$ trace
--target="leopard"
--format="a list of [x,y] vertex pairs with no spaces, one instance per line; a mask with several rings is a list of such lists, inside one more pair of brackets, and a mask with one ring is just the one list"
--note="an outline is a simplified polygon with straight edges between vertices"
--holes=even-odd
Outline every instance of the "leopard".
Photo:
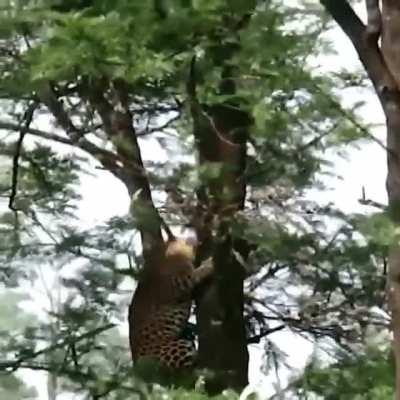
[[194,267],[195,250],[193,245],[182,239],[174,239],[166,243],[158,252],[152,263],[138,283],[129,309],[130,343],[133,361],[136,362],[144,357],[154,359],[161,365],[170,369],[178,369],[194,367],[196,360],[196,348],[193,336],[189,337],[184,333],[188,325],[194,299],[193,295],[195,288],[212,275],[214,270],[212,260],[208,259],[197,268]]

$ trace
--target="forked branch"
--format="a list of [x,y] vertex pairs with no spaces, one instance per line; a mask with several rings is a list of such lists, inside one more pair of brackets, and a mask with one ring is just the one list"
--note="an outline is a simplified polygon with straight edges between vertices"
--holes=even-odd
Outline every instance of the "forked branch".
[[[88,81],[82,89],[82,94],[97,112],[103,124],[105,132],[115,148],[123,167],[124,181],[132,198],[131,208],[133,211],[137,226],[141,234],[144,251],[150,253],[162,240],[161,226],[162,220],[153,202],[149,180],[142,159],[141,151],[133,124],[133,118],[129,109],[128,91],[123,82],[108,82],[104,80]],[[111,100],[105,97],[105,92],[111,92]]]
[[320,0],[320,2],[352,42],[367,73],[373,84],[384,109],[386,108],[388,94],[397,89],[397,85],[387,67],[378,44],[381,20],[378,0],[366,0],[368,16],[368,27],[364,25],[347,0]]

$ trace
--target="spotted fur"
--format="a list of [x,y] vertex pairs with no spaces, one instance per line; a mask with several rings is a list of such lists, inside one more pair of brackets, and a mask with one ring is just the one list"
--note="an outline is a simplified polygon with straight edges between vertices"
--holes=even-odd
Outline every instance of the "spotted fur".
[[183,333],[188,323],[193,299],[192,294],[194,287],[212,273],[212,265],[209,261],[195,270],[193,266],[193,248],[183,241],[176,240],[167,244],[157,256],[154,263],[137,286],[129,311],[131,349],[133,360],[137,361],[140,357],[149,357],[157,360],[164,366],[177,369],[192,366],[194,362],[196,353],[194,342],[184,337]]

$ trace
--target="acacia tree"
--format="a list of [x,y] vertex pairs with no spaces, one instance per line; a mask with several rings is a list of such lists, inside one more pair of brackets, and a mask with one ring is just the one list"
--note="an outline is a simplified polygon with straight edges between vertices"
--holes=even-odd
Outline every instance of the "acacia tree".
[[[400,5],[397,1],[383,0],[365,0],[368,18],[367,23],[363,23],[357,15],[348,1],[340,1],[320,0],[322,4],[339,25],[351,41],[373,85],[382,106],[386,118],[387,130],[387,159],[388,171],[386,184],[388,196],[388,213],[394,225],[398,226],[400,219],[400,170],[399,166],[400,144],[399,140],[400,118],[400,58],[399,53]],[[400,399],[400,286],[400,252],[397,235],[395,235],[389,254],[388,293],[392,316],[393,348],[396,360],[396,399]]]
[[[34,341],[21,344],[21,354],[1,363],[3,369],[31,368],[47,370],[68,378],[76,390],[86,391],[93,398],[124,398],[125,391],[136,391],[135,387],[124,384],[129,372],[122,368],[116,356],[118,345],[110,346],[103,334],[125,310],[111,295],[117,293],[126,276],[136,277],[136,266],[145,268],[153,262],[154,251],[163,239],[162,230],[165,225],[191,227],[200,242],[195,264],[212,255],[216,271],[213,281],[196,293],[200,365],[215,372],[218,378],[210,381],[207,389],[213,393],[227,387],[242,389],[248,380],[248,345],[284,328],[319,339],[329,337],[348,352],[350,342],[361,342],[364,328],[371,323],[385,326],[385,318],[378,319],[366,305],[381,304],[382,278],[375,273],[381,264],[369,254],[382,255],[382,246],[376,243],[358,244],[353,232],[353,221],[328,205],[323,207],[305,199],[304,190],[318,183],[316,175],[324,164],[323,151],[365,136],[366,131],[329,91],[333,82],[307,70],[306,60],[317,48],[324,23],[312,15],[305,19],[303,8],[286,7],[277,1],[229,1],[225,0],[150,2],[122,0],[112,2],[99,0],[90,2],[8,1],[1,13],[1,91],[3,110],[0,126],[7,134],[1,142],[1,154],[12,161],[1,190],[10,211],[2,216],[3,246],[1,250],[3,279],[9,286],[29,277],[30,265],[57,259],[65,266],[80,266],[78,275],[64,278],[63,283],[69,294],[57,316],[59,329],[45,350],[36,350]],[[88,155],[96,167],[111,173],[124,184],[131,200],[130,217],[113,219],[87,231],[73,220],[79,174],[91,166],[81,156]],[[163,161],[155,152],[146,160],[142,149],[149,140],[157,151],[167,150],[170,159]],[[140,233],[142,252],[135,253],[131,231]],[[101,371],[89,356],[101,348]],[[129,255],[129,267],[114,263],[116,256]],[[340,228],[333,233],[325,227],[328,219],[335,220]],[[298,287],[294,295],[287,292],[287,286]],[[302,20],[302,31],[292,22]],[[275,353],[269,350],[269,360],[274,360]],[[55,357],[42,358],[55,351]],[[36,336],[43,341],[43,330]],[[66,146],[74,151],[66,155]]]

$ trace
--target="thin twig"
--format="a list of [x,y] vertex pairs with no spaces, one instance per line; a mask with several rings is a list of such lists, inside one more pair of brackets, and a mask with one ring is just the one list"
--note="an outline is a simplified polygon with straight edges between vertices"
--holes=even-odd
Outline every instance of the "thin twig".
[[323,138],[329,135],[338,127],[339,123],[340,122],[336,122],[327,130],[323,132],[317,136],[310,140],[310,141],[299,147],[298,151],[303,152],[309,148],[310,147],[314,146],[320,142]]
[[168,121],[161,125],[153,128],[149,128],[149,124],[147,124],[146,128],[142,131],[137,133],[137,136],[140,137],[146,136],[152,133],[156,132],[163,131],[171,126],[175,122],[180,119],[181,115],[179,114],[168,120]]
[[387,206],[386,205],[375,201],[371,199],[366,198],[366,195],[365,188],[363,185],[362,190],[362,195],[360,199],[358,200],[360,204],[369,206],[374,207],[381,210],[386,210],[387,208]]
[[262,329],[260,333],[251,337],[248,338],[247,341],[248,344],[253,344],[258,343],[262,340],[261,339],[275,332],[283,330],[283,329],[287,326],[283,324],[274,328],[266,329]]

